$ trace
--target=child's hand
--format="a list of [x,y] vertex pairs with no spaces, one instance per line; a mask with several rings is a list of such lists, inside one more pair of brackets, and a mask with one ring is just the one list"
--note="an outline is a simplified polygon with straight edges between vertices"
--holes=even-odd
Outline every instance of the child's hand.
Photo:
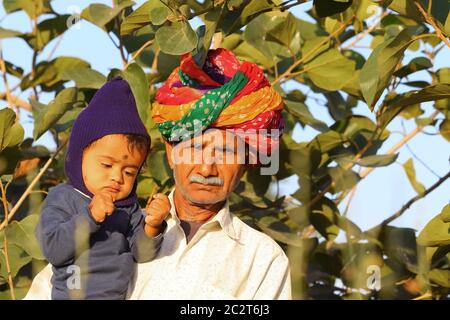
[[100,193],[94,195],[91,202],[89,206],[90,211],[92,216],[97,223],[100,223],[104,221],[106,217],[112,214],[115,208],[113,203],[115,199],[110,193]]
[[169,213],[171,208],[169,200],[167,196],[161,193],[154,195],[148,202],[145,211],[147,215],[145,218],[145,231],[148,236],[155,237],[161,232],[160,228],[162,223]]

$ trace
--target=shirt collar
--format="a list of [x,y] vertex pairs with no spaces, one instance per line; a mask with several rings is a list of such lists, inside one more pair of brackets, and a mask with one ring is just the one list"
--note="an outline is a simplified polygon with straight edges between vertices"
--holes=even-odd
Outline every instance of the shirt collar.
[[[233,225],[232,218],[232,214],[229,209],[229,203],[228,198],[220,211],[210,220],[204,223],[205,227],[207,225],[218,223],[222,229],[228,236],[234,240],[238,240],[239,239]],[[173,197],[175,190],[174,188],[170,193],[168,197],[171,205],[170,213],[172,218],[179,224],[180,222],[176,212]]]

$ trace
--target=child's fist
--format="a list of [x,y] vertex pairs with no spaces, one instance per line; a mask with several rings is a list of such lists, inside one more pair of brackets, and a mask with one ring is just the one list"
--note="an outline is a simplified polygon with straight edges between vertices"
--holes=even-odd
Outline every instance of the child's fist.
[[152,237],[157,236],[160,232],[161,226],[164,220],[170,212],[170,202],[167,196],[161,193],[156,194],[149,200],[145,209],[146,214],[145,221],[145,231],[147,235]]
[[113,203],[115,199],[110,193],[100,193],[94,195],[91,202],[89,206],[90,211],[92,216],[97,223],[100,223],[104,221],[106,217],[112,214],[115,208]]

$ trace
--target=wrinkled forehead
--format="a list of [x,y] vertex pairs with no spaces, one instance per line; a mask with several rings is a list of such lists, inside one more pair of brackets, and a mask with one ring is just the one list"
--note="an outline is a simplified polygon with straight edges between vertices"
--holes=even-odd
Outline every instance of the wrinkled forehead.
[[183,148],[195,145],[196,146],[200,145],[204,148],[210,147],[221,148],[225,147],[232,148],[236,148],[236,146],[244,143],[244,141],[240,138],[231,130],[213,128],[205,131],[197,135],[190,139],[184,140],[177,144],[175,147]]

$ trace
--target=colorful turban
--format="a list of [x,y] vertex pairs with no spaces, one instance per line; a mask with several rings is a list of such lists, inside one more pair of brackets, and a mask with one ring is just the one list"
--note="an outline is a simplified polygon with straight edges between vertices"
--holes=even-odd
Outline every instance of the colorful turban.
[[[209,50],[207,59],[203,68],[199,67],[190,53],[182,56],[180,66],[173,71],[164,84],[157,92],[155,101],[152,106],[152,116],[164,138],[171,142],[178,142],[184,139],[192,138],[196,133],[211,128],[217,128],[231,130],[242,136],[246,143],[260,152],[269,153],[279,141],[279,137],[284,127],[284,122],[281,114],[284,104],[280,96],[265,78],[263,70],[254,63],[248,62],[241,62],[228,50],[222,48],[213,50]],[[261,133],[269,132],[277,128],[277,135],[272,134],[266,135]],[[256,134],[247,134],[251,132]]]

